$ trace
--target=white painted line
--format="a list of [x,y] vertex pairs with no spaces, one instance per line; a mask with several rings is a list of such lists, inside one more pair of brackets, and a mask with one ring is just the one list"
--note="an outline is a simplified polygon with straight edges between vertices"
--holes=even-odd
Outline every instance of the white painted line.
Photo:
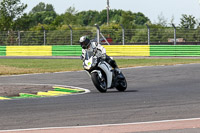
[[[84,90],[84,92],[78,93],[74,93],[66,95],[54,96],[41,97],[37,98],[30,98],[33,99],[47,98],[56,97],[62,97],[67,96],[82,95],[88,93],[92,92],[91,91],[87,89],[78,87],[70,86],[63,85],[49,84],[35,84],[29,83],[31,84],[27,83],[15,83],[11,84],[8,85],[12,85],[39,85],[37,86],[42,85],[53,86],[51,87],[55,86],[62,87],[66,88],[64,87],[68,88],[77,89]],[[9,101],[14,100],[23,100],[27,98],[21,98],[23,99],[18,98],[20,99],[8,99]],[[4,85],[6,84],[1,84],[0,82],[0,85]],[[1,100],[3,101],[7,100],[6,98],[5,100]]]
[[56,72],[50,73],[52,72],[38,73],[25,74],[13,75],[6,75],[0,76],[1,77],[12,77],[25,76],[36,75],[47,74],[51,74],[62,73],[66,73],[77,72],[81,72],[84,70],[80,71],[66,71],[60,72]]
[[28,131],[43,130],[58,129],[62,129],[77,128],[85,128],[100,127],[116,126],[132,125],[150,124],[162,123],[173,122],[191,121],[194,120],[200,120],[200,118],[190,118],[186,119],[179,119],[167,120],[155,121],[143,122],[127,123],[111,124],[95,125],[82,126],[78,126],[62,127],[51,127],[41,128],[37,128],[21,129],[5,130],[0,130],[0,132],[8,132],[23,131]]

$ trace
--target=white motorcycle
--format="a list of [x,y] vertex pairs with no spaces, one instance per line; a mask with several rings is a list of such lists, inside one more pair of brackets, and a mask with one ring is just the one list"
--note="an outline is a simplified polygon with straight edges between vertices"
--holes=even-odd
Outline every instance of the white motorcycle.
[[122,92],[126,90],[127,87],[127,83],[125,78],[122,72],[118,73],[114,71],[114,70],[107,62],[103,60],[99,57],[99,58],[96,56],[90,55],[87,53],[86,52],[85,58],[83,62],[83,66],[84,68],[87,72],[91,78],[95,87],[96,87],[98,91],[103,93],[107,91],[107,89],[110,89],[115,87],[117,90]]

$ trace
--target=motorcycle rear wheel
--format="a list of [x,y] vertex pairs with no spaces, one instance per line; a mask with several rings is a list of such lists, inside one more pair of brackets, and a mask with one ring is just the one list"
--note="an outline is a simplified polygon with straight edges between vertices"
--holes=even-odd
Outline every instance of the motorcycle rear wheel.
[[127,88],[127,83],[126,79],[123,74],[121,75],[125,78],[124,79],[120,79],[118,82],[118,85],[116,87],[117,90],[121,92],[124,92]]
[[103,75],[101,79],[98,74],[99,73],[93,72],[95,73],[91,73],[91,78],[95,87],[96,87],[99,92],[103,93],[107,92],[107,85],[106,80]]

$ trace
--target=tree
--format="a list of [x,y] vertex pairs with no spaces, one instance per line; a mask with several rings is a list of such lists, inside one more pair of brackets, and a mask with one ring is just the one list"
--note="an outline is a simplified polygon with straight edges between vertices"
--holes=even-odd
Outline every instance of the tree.
[[0,29],[3,30],[9,30],[13,28],[14,21],[22,15],[24,10],[26,9],[27,5],[20,2],[20,0],[3,0],[0,4]]
[[181,20],[181,22],[180,27],[184,29],[194,29],[196,24],[196,21],[194,16],[190,15],[189,16],[185,14],[183,14]]
[[92,26],[96,23],[98,23],[99,19],[99,12],[98,11],[94,11],[90,10],[88,11],[84,11],[80,12],[76,15],[78,18],[79,25],[80,24],[83,26],[88,26],[88,25]]
[[68,13],[73,14],[71,15],[75,15],[79,12],[74,8],[76,7],[71,7],[71,6],[65,11]]
[[30,14],[34,14],[40,12],[46,11],[46,7],[45,3],[41,2],[33,8],[30,12]]
[[119,24],[120,22],[123,10],[119,10],[114,9],[110,10],[109,14],[110,18],[110,23],[112,23]]
[[148,17],[146,17],[143,13],[139,12],[134,14],[135,16],[135,24],[139,25],[143,25],[147,23],[149,21],[150,21]]
[[64,21],[62,22],[65,24],[76,24],[77,23],[77,19],[76,15],[78,11],[74,8],[76,7],[69,7],[66,11],[64,15],[63,16]]
[[54,21],[57,16],[57,15],[54,9],[53,5],[49,4],[46,4],[42,2],[41,2],[33,8],[29,14],[30,17],[31,15],[32,20],[33,24],[32,22],[33,26],[35,26],[39,24],[39,23],[42,24],[50,24]]
[[121,24],[123,24],[123,25],[126,29],[130,29],[134,27],[135,27],[135,16],[131,11],[127,11],[122,13]]
[[52,25],[57,26],[57,27],[63,25],[64,23],[64,15],[63,14],[61,15],[57,15],[57,16],[52,23]]
[[167,18],[166,20],[163,14],[164,13],[162,13],[158,16],[158,20],[157,25],[159,25],[163,27],[167,27]]
[[[99,20],[98,24],[101,25],[107,23],[107,10],[102,10],[99,15]],[[110,14],[108,15],[111,17]],[[111,19],[112,18],[110,18],[110,19]]]
[[37,23],[46,24],[51,24],[55,19],[57,15],[55,12],[39,12],[35,14],[30,15],[32,16],[32,19],[36,26],[37,25],[39,24]]
[[52,4],[46,4],[46,11],[48,12],[52,11],[50,12],[55,12],[55,10]]
[[122,13],[121,22],[120,20],[121,24],[123,24],[126,29],[132,29],[130,28],[140,27],[144,25],[145,24],[150,21],[144,14],[140,12],[136,13],[134,13],[130,11],[123,11]]
[[24,15],[22,16],[15,21],[13,28],[13,30],[28,30],[33,26],[32,23],[33,23],[32,18],[31,16],[25,13],[26,14],[22,14]]

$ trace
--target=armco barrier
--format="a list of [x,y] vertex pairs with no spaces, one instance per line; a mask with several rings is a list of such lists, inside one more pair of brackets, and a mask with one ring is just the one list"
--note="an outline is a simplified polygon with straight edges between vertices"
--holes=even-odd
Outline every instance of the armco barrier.
[[61,46],[52,46],[52,56],[80,56],[82,52],[82,50],[80,46],[79,45],[69,46],[64,45],[66,46],[59,45]]
[[150,56],[200,56],[200,45],[151,45],[150,48]]

